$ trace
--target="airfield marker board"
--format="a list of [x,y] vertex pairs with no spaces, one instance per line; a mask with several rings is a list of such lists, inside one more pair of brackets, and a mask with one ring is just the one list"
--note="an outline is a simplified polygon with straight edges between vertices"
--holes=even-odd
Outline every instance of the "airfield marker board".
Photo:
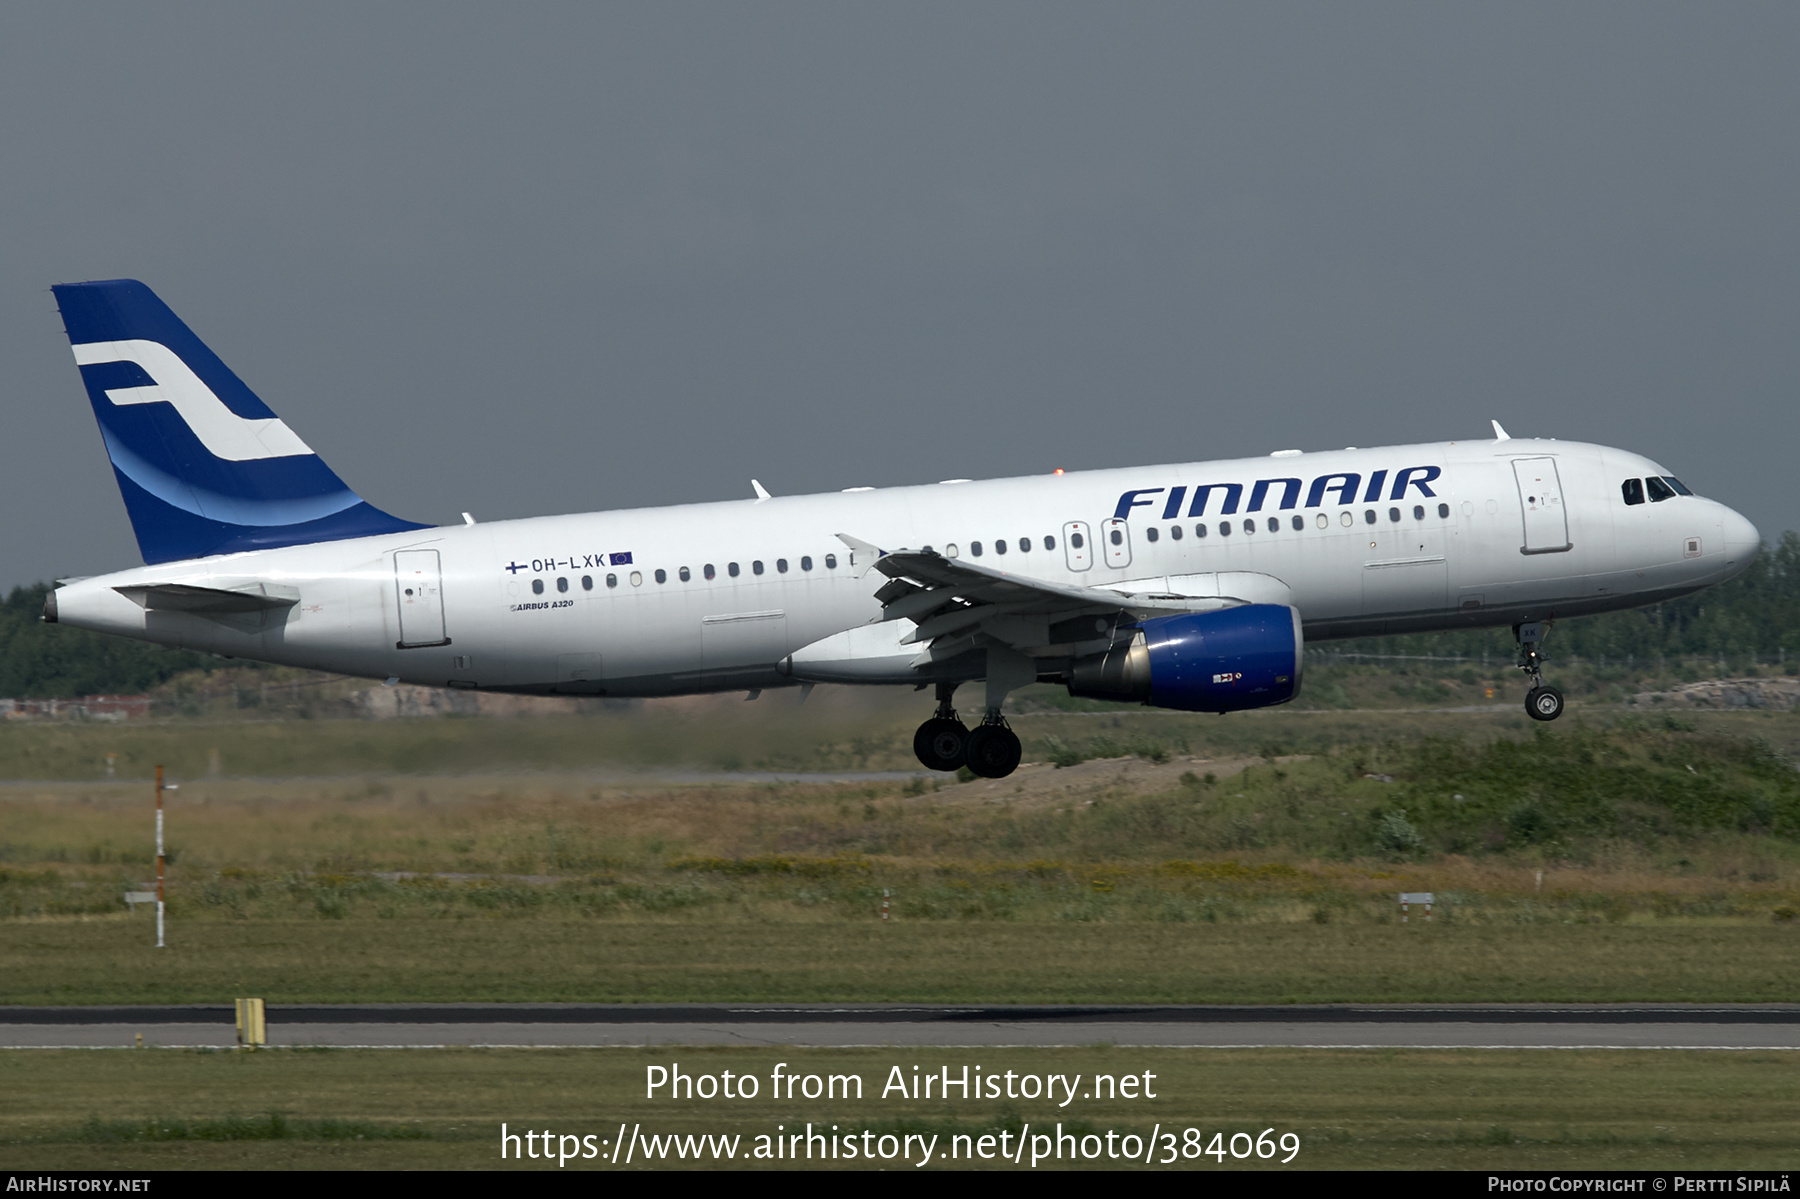
[[1399,897],[1403,923],[1409,922],[1408,912],[1409,905],[1416,904],[1424,905],[1425,910],[1425,918],[1428,923],[1431,919],[1431,911],[1434,900],[1434,894],[1427,892],[1421,893],[1400,893]]

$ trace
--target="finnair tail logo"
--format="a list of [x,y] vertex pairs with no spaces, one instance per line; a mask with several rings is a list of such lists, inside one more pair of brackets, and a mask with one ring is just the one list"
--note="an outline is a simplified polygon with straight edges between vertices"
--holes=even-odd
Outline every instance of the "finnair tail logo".
[[314,454],[312,450],[278,418],[247,419],[231,411],[176,353],[160,343],[144,340],[82,343],[72,347],[78,366],[124,361],[135,363],[154,380],[153,385],[106,390],[106,397],[117,406],[168,402],[208,451],[222,460],[243,461]]

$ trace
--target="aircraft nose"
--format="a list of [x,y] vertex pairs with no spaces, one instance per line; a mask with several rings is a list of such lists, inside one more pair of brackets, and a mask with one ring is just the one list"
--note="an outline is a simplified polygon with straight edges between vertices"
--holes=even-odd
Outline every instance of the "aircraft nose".
[[1761,549],[1761,540],[1759,531],[1750,521],[1734,510],[1722,508],[1721,531],[1728,569],[1735,571],[1744,569]]

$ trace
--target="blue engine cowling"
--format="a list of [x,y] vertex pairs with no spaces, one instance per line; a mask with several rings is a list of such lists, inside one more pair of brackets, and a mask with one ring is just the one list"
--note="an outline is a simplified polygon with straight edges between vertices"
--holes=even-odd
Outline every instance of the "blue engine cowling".
[[1066,680],[1071,695],[1148,704],[1158,707],[1189,711],[1224,712],[1269,706],[1290,701],[1299,691],[1303,648],[1300,614],[1290,606],[1251,604],[1210,612],[1155,618],[1141,622],[1133,639],[1102,654],[1074,662]]

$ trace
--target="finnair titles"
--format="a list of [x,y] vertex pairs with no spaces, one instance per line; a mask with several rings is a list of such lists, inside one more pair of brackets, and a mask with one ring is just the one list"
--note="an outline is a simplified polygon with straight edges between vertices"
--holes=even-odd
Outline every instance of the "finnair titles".
[[[789,497],[774,497],[758,482],[745,500],[438,527],[396,518],[359,497],[141,282],[121,280],[55,286],[55,294],[145,565],[61,583],[46,601],[45,620],[219,655],[432,686],[551,695],[661,696],[829,683],[934,687],[937,706],[914,739],[925,766],[1002,778],[1018,765],[1021,745],[1001,712],[1007,694],[1037,681],[1064,684],[1073,695],[1219,713],[1285,703],[1300,691],[1304,641],[1437,629],[1511,625],[1530,686],[1524,706],[1539,721],[1560,716],[1564,698],[1543,680],[1542,640],[1556,618],[1639,606],[1691,593],[1742,572],[1761,546],[1752,523],[1637,453],[1601,445],[1511,438],[1495,422],[1494,439],[1318,452]],[[978,681],[981,713],[971,728],[954,709],[955,693]]]

